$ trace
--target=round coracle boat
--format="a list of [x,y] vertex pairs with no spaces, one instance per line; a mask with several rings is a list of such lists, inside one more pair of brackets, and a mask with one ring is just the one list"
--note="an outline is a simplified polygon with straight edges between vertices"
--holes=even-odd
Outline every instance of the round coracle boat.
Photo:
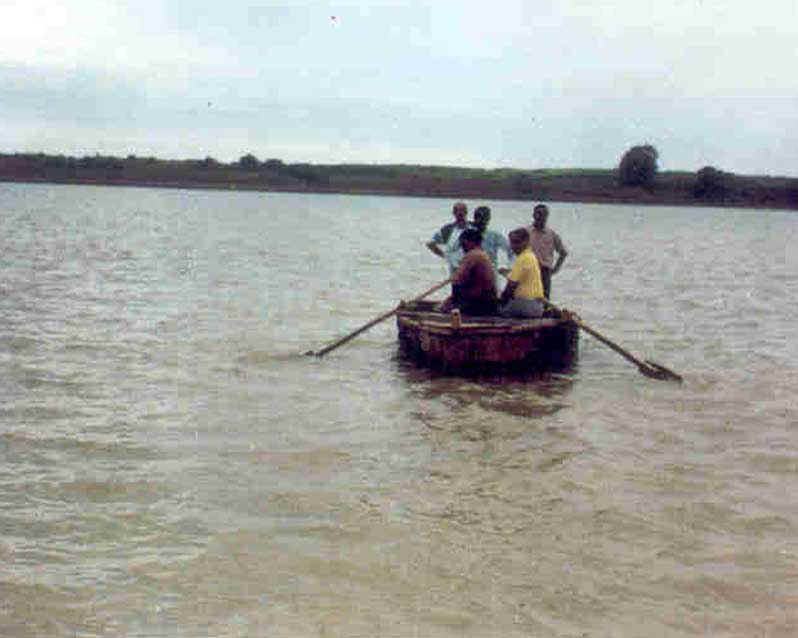
[[575,362],[578,352],[579,326],[572,318],[558,311],[548,311],[546,316],[536,319],[512,319],[495,316],[475,316],[461,315],[459,311],[444,313],[436,311],[437,302],[421,300],[401,303],[396,313],[399,344],[402,351],[422,364],[451,371],[493,368],[514,368],[526,370],[536,370],[567,367]]

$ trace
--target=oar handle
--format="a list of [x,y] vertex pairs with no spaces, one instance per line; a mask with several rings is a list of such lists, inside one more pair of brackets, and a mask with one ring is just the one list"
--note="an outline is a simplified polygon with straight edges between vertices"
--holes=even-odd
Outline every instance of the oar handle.
[[351,333],[345,336],[333,343],[314,353],[318,358],[323,356],[332,350],[342,345],[378,323],[394,315],[400,307],[398,306],[390,311],[383,314]]
[[[314,353],[308,353],[316,356],[321,357],[352,339],[375,325],[396,314],[401,307],[401,303],[393,309],[381,315],[354,331]],[[413,299],[412,302],[419,301],[436,291],[450,283],[451,278],[437,284]]]
[[576,323],[580,326],[580,328],[587,332],[622,356],[639,367],[645,367],[646,363],[638,359],[630,353],[597,331],[587,325],[579,319],[576,319]]

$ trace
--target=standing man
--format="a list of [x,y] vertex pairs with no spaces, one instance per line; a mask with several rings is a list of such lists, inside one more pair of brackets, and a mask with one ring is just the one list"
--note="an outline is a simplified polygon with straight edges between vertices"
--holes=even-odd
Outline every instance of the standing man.
[[[474,217],[473,226],[481,232],[482,236],[482,249],[486,252],[490,259],[497,274],[500,272],[498,265],[498,256],[499,250],[504,251],[508,264],[512,265],[514,257],[507,239],[504,235],[496,231],[487,229],[491,218],[491,211],[489,207],[485,206],[478,206],[474,212]],[[497,276],[497,288],[499,289]]]
[[[533,224],[529,227],[530,247],[537,258],[539,263],[545,298],[550,300],[551,286],[551,278],[561,267],[568,253],[562,241],[557,233],[546,226],[549,212],[548,207],[544,204],[537,204],[533,210]],[[553,259],[555,251],[559,255],[555,264]]]
[[456,202],[453,207],[452,211],[455,221],[442,226],[433,236],[431,240],[426,245],[431,252],[446,260],[449,266],[449,275],[453,275],[464,255],[459,239],[461,232],[467,228],[467,208],[465,202]]

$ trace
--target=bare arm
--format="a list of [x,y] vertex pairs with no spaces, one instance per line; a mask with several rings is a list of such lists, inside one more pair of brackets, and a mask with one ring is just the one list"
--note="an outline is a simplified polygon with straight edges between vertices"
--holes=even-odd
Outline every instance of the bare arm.
[[556,273],[560,268],[568,255],[568,251],[566,249],[559,236],[555,232],[554,241],[554,246],[555,250],[558,254],[557,260],[552,269],[552,274]]
[[508,280],[503,291],[499,300],[499,304],[502,305],[506,304],[508,301],[514,297],[514,294],[519,282]]
[[438,256],[442,258],[445,256],[443,252],[437,243],[433,241],[429,241],[426,245],[429,250]]
[[564,250],[560,252],[559,251],[557,260],[552,269],[552,274],[556,273],[559,270],[568,254],[567,251]]

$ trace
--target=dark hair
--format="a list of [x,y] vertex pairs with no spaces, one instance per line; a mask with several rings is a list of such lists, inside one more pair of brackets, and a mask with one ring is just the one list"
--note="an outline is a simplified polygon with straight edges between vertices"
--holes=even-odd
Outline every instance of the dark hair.
[[549,210],[547,205],[541,203],[534,206],[533,212],[536,212],[540,210],[548,214]]
[[528,231],[525,227],[520,227],[513,230],[509,233],[510,240],[516,239],[520,241],[528,241],[530,236]]
[[469,227],[463,231],[460,235],[459,240],[461,244],[465,240],[470,241],[480,246],[482,242],[482,234],[477,228]]
[[478,206],[474,211],[474,219],[486,217],[490,217],[491,211],[489,207],[485,206]]

